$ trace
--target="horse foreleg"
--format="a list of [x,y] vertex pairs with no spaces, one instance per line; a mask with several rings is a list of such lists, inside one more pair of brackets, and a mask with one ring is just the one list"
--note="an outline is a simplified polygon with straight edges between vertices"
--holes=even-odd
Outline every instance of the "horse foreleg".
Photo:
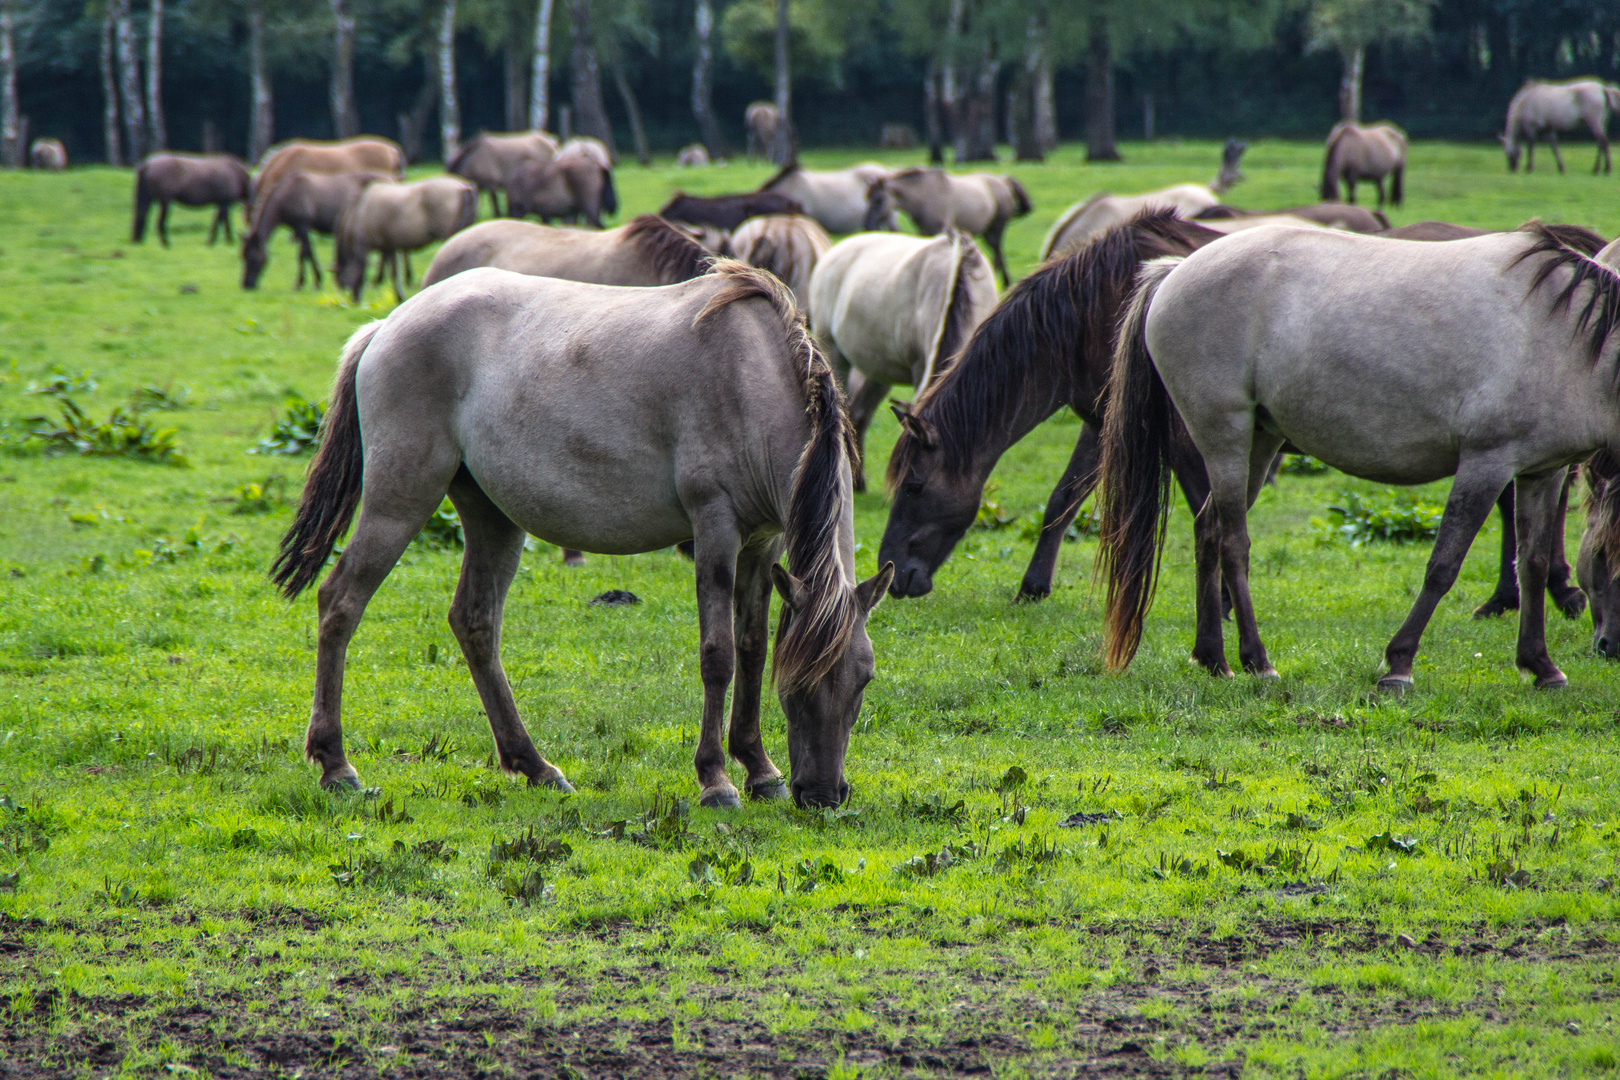
[[1513,487],[1510,483],[1503,488],[1496,504],[1500,512],[1503,533],[1502,537],[1497,585],[1491,597],[1474,609],[1473,618],[1491,618],[1519,608],[1519,596],[1516,572],[1516,555],[1517,547]]
[[412,267],[410,259],[410,252],[405,250],[402,254],[404,268],[405,282],[408,287],[414,285]]
[[1569,497],[1576,470],[1572,468],[1566,470],[1566,476],[1559,498],[1551,533],[1551,551],[1547,582],[1548,594],[1565,617],[1572,620],[1580,618],[1587,606],[1586,594],[1570,581],[1571,569],[1567,560],[1565,533]]
[[1565,173],[1565,165],[1563,161],[1558,143],[1556,131],[1549,129],[1547,133],[1547,139],[1550,150],[1554,157],[1558,172],[1561,175]]
[[1049,498],[1037,543],[1014,602],[1039,601],[1050,595],[1064,536],[1080,507],[1095,485],[1100,431],[1090,424],[1085,424],[1078,439],[1065,472]]
[[1346,202],[1352,205],[1356,204],[1356,184],[1357,180],[1356,175],[1352,172],[1347,172],[1344,177],[1344,183],[1346,194]]
[[171,202],[165,200],[160,203],[157,224],[157,229],[162,246],[166,248],[170,246],[167,224]]
[[1375,178],[1375,186],[1377,194],[1377,200],[1376,207],[1381,210],[1385,206],[1386,196],[1385,191],[1384,178],[1382,176]]
[[769,637],[769,606],[772,587],[770,569],[780,553],[781,542],[768,542],[744,548],[738,557],[733,599],[736,673],[727,746],[730,756],[747,769],[746,792],[754,799],[783,799],[789,796],[781,774],[764,749],[760,731],[761,694]]
[[849,377],[850,395],[848,411],[851,423],[855,430],[859,459],[855,464],[855,490],[862,493],[866,490],[864,445],[867,431],[876,413],[888,395],[892,385],[868,377],[863,373],[852,370]]
[[1597,174],[1600,170],[1606,174],[1611,171],[1610,145],[1605,131],[1599,126],[1595,124],[1590,126],[1597,144],[1597,153],[1594,163],[1593,173]]
[[1179,485],[1194,516],[1195,564],[1195,641],[1190,659],[1215,677],[1231,677],[1233,673],[1224,656],[1223,601],[1221,574],[1221,533],[1217,514],[1210,498],[1210,484],[1201,459],[1183,435],[1184,443],[1172,464]]
[[737,580],[739,543],[737,523],[729,505],[712,505],[694,516],[694,555],[700,638],[700,671],[704,694],[701,728],[693,761],[700,787],[700,804],[708,807],[735,808],[741,806],[737,791],[726,774],[723,738],[725,731],[725,699],[734,671],[733,598]]
[[231,214],[233,204],[229,203],[224,203],[221,207],[220,217],[223,225],[227,243],[234,243],[234,238]]
[[[1217,464],[1206,457],[1211,486],[1210,500],[1218,529],[1218,545],[1221,574],[1232,596],[1234,619],[1239,638],[1239,658],[1244,671],[1263,677],[1276,678],[1276,672],[1270,663],[1260,637],[1249,588],[1248,575],[1250,543],[1247,527],[1247,514],[1250,503],[1249,488],[1262,483],[1271,455],[1265,454],[1257,477],[1252,477],[1251,461],[1241,456],[1229,458]],[[1199,658],[1206,668],[1210,666],[1205,658]],[[1251,451],[1248,458],[1259,457]]]
[[378,259],[377,266],[372,283],[372,287],[379,287],[383,284],[386,274],[388,260],[392,257],[390,253],[380,249],[377,251]]
[[500,205],[498,198],[497,189],[490,187],[487,191],[492,209],[492,215],[497,218],[502,217]]
[[212,220],[210,227],[207,241],[207,245],[211,247],[215,245],[217,237],[221,224],[221,209],[216,206],[216,212]]
[[1547,584],[1554,522],[1563,520],[1556,514],[1567,470],[1560,469],[1538,477],[1520,477],[1515,480],[1516,522],[1519,539],[1518,568],[1522,601],[1516,657],[1516,666],[1534,677],[1534,685],[1539,689],[1555,689],[1567,685],[1567,679],[1551,660],[1546,645],[1544,591]]
[[984,238],[992,253],[993,263],[1004,290],[1010,283],[1009,275],[1004,258],[1002,243],[1006,222],[998,220],[985,232]]
[[[1439,602],[1451,588],[1472,543],[1509,479],[1500,465],[1466,461],[1456,474],[1426,571],[1422,588],[1409,614],[1385,650],[1389,672],[1377,682],[1381,690],[1403,692],[1413,686],[1412,666],[1423,631]],[[1521,569],[1520,604],[1525,602]],[[1519,549],[1523,551],[1523,531],[1519,535]],[[1522,524],[1522,512],[1516,516]]]
[[388,261],[391,283],[396,296],[396,302],[402,303],[406,297],[400,283],[400,262],[399,253],[390,252]]

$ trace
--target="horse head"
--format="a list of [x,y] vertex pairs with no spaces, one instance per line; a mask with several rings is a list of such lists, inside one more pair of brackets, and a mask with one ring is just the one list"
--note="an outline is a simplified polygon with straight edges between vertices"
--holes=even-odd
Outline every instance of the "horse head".
[[1497,136],[1505,152],[1510,172],[1516,172],[1519,166],[1520,148],[1516,141],[1511,134],[1505,133]]
[[944,468],[944,455],[935,425],[919,414],[911,403],[891,401],[891,407],[903,430],[892,451],[887,481],[893,498],[889,518],[880,547],[879,560],[897,567],[889,592],[896,597],[920,597],[932,591],[932,575],[943,564],[977,517],[984,481],[970,470],[960,472]]
[[268,259],[265,241],[255,232],[250,232],[243,237],[242,256],[243,266],[242,289],[251,290],[256,288]]
[[895,205],[893,197],[887,186],[886,178],[880,177],[869,183],[867,190],[867,208],[863,226],[866,231],[897,231],[895,221]]
[[1620,511],[1620,463],[1604,451],[1595,456],[1580,469],[1588,487],[1587,512],[1576,565],[1577,580],[1588,599],[1593,621],[1592,643],[1595,651],[1605,659],[1620,659],[1620,580],[1616,580],[1616,570],[1620,570],[1620,560],[1615,549],[1616,532],[1620,530],[1615,520]]

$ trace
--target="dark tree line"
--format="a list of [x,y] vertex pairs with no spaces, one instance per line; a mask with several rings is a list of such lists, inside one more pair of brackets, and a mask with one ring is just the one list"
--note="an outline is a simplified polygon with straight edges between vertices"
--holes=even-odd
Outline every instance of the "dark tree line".
[[412,157],[436,157],[474,132],[537,126],[595,136],[639,156],[701,140],[716,156],[741,145],[743,108],[763,98],[786,106],[805,145],[873,143],[883,124],[910,124],[936,159],[982,160],[1009,141],[1020,158],[1037,158],[1061,137],[1084,138],[1093,159],[1117,157],[1117,139],[1154,135],[1320,135],[1342,114],[1395,120],[1416,135],[1484,138],[1499,127],[1506,101],[1526,77],[1620,76],[1620,0],[878,0],[200,0],[0,0],[0,162],[16,164],[32,135],[62,137],[75,160],[131,161],[156,148],[227,149],[255,156],[277,139],[374,132],[397,138]]

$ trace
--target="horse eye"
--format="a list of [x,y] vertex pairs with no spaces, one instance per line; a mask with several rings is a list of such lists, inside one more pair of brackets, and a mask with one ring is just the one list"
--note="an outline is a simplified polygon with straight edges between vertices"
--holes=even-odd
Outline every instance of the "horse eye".
[[922,482],[917,480],[910,480],[903,484],[902,489],[903,493],[908,496],[917,496],[922,493],[924,486]]

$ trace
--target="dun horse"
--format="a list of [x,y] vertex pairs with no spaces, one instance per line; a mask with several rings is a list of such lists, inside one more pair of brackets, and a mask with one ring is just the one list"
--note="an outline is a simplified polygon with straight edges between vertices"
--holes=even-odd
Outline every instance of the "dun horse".
[[[1620,273],[1571,246],[1596,239],[1582,230],[1533,224],[1518,232],[1433,244],[1284,228],[1255,230],[1179,259],[1156,260],[1146,267],[1120,327],[1102,442],[1103,571],[1107,581],[1107,658],[1114,669],[1128,664],[1140,640],[1164,535],[1163,491],[1180,421],[1203,458],[1212,488],[1196,543],[1199,633],[1193,659],[1214,674],[1230,674],[1222,646],[1218,599],[1203,584],[1216,565],[1231,593],[1242,667],[1255,675],[1275,676],[1259,634],[1248,583],[1247,514],[1277,448],[1286,442],[1350,474],[1384,483],[1413,484],[1455,477],[1421,591],[1387,650],[1382,690],[1408,690],[1422,632],[1455,579],[1468,547],[1506,485],[1514,484],[1521,607],[1516,662],[1542,688],[1566,685],[1545,647],[1544,595],[1555,519],[1567,466],[1620,441],[1620,395],[1609,338],[1620,320]],[[1620,553],[1619,497],[1600,506],[1595,544],[1611,564]],[[1346,279],[1360,283],[1353,297],[1341,290]]]
[[778,164],[785,164],[793,160],[796,155],[790,152],[785,162],[777,160],[776,143],[777,131],[782,122],[779,111],[771,102],[753,102],[745,109],[746,149],[747,160],[751,162],[757,157],[764,157]]
[[710,253],[665,221],[653,215],[641,215],[620,228],[598,232],[553,227],[509,220],[486,221],[457,233],[438,250],[423,279],[424,288],[468,269],[487,266],[532,275],[604,285],[650,287],[674,284],[706,273],[712,260]]
[[923,236],[932,236],[953,228],[974,236],[982,236],[990,248],[997,272],[1004,286],[1010,281],[1002,250],[1002,239],[1008,221],[1031,213],[1032,205],[1022,185],[1014,177],[983,174],[951,175],[938,168],[915,167],[901,170],[874,183],[869,190],[866,229],[880,229],[898,208],[906,213]]
[[390,140],[374,136],[363,136],[335,142],[292,140],[272,148],[261,160],[258,173],[254,179],[249,206],[250,217],[259,200],[275,188],[285,176],[295,171],[326,174],[354,172],[379,172],[395,178],[402,176],[406,165],[401,149]]
[[1531,80],[1512,98],[1508,109],[1504,134],[1499,137],[1503,145],[1510,171],[1517,171],[1521,147],[1526,153],[1526,172],[1533,171],[1534,144],[1538,137],[1545,137],[1561,175],[1565,170],[1557,140],[1558,132],[1573,131],[1584,123],[1598,144],[1593,172],[1609,172],[1612,166],[1607,127],[1610,112],[1620,110],[1620,88],[1595,78],[1556,83]]
[[797,215],[772,215],[749,219],[729,239],[727,246],[734,257],[752,266],[769,271],[787,285],[801,311],[808,311],[812,275],[821,258],[833,245],[825,230],[810,217]]
[[310,239],[311,231],[333,236],[346,209],[357,199],[365,185],[389,177],[379,173],[314,174],[298,171],[287,175],[260,203],[243,241],[243,289],[255,289],[268,261],[268,243],[278,228],[285,225],[292,231],[299,244],[297,288],[304,287],[306,264],[318,289],[322,283],[322,273]]
[[1366,126],[1350,122],[1341,122],[1332,129],[1327,140],[1320,196],[1325,200],[1337,202],[1340,182],[1345,184],[1347,203],[1355,204],[1357,180],[1374,181],[1378,195],[1378,206],[1381,210],[1385,202],[1384,177],[1390,177],[1389,203],[1397,207],[1403,203],[1403,180],[1408,143],[1403,132],[1388,123]]
[[577,152],[542,164],[534,160],[520,162],[506,178],[507,214],[516,219],[533,214],[546,223],[560,219],[572,220],[581,217],[593,228],[601,228],[602,213],[615,214],[619,208],[610,168],[601,165],[593,153]]
[[1070,255],[1110,230],[1126,224],[1139,216],[1169,210],[1186,219],[1193,219],[1204,212],[1220,205],[1219,195],[1205,185],[1188,183],[1133,196],[1117,196],[1102,192],[1070,207],[1060,216],[1047,233],[1039,253],[1042,263],[1054,257]]
[[147,157],[135,172],[133,242],[143,242],[152,204],[158,204],[157,232],[163,247],[169,247],[167,224],[170,204],[176,202],[189,207],[214,206],[216,211],[209,231],[208,244],[213,245],[222,226],[228,243],[234,241],[230,219],[230,209],[235,203],[247,201],[251,184],[247,168],[239,159],[227,154],[195,155],[166,153]]
[[469,183],[454,177],[437,177],[411,183],[384,181],[369,183],[344,214],[336,233],[336,257],[334,271],[338,284],[358,302],[363,288],[366,262],[374,249],[390,268],[394,290],[400,299],[404,298],[395,255],[423,248],[434,241],[445,239],[475,222],[477,207],[477,190]]
[[67,168],[68,158],[64,145],[58,139],[42,137],[35,140],[30,148],[29,162],[33,169],[45,171],[63,171]]
[[871,227],[895,231],[899,225],[891,207],[888,217],[871,226],[867,224],[868,193],[873,183],[890,175],[894,171],[883,165],[871,162],[836,171],[812,171],[803,169],[797,162],[791,162],[763,184],[759,191],[780,193],[796,200],[804,206],[804,212],[831,234],[854,233]]
[[[865,431],[893,384],[911,384],[921,392],[946,368],[996,303],[996,287],[989,267],[973,239],[952,229],[932,239],[888,233],[863,233],[835,244],[818,262],[809,286],[811,327],[841,379],[848,379],[851,417],[863,462]],[[857,490],[865,490],[864,470],[857,482]]]
[[[780,283],[762,272],[731,263],[692,281],[655,290],[616,289],[483,269],[470,270],[422,294],[354,335],[342,354],[322,443],[272,575],[290,597],[313,583],[358,508],[358,525],[320,591],[315,693],[305,746],[326,787],[359,787],[343,749],[340,707],[346,649],[370,598],[447,493],[457,508],[467,540],[461,578],[448,615],[489,718],[501,767],[540,785],[572,790],[562,772],[539,754],[522,723],[499,657],[503,604],[529,533],[561,545],[614,554],[653,551],[688,539],[694,542],[703,711],[694,763],[704,806],[739,806],[739,792],[725,772],[726,751],[746,769],[745,791],[760,799],[789,793],[762,742],[759,721],[772,586],[783,601],[772,669],[786,721],[792,797],[801,805],[837,806],[848,796],[844,757],[875,662],[865,623],[889,582],[892,566],[860,584],[855,578],[849,432],[835,382]],[[728,740],[724,704],[736,673]]]
[[498,217],[503,215],[498,194],[504,190],[513,171],[521,164],[532,163],[543,166],[554,160],[559,148],[555,138],[542,131],[508,134],[481,134],[465,143],[446,165],[446,171],[474,183],[480,193],[488,193],[493,214]]

